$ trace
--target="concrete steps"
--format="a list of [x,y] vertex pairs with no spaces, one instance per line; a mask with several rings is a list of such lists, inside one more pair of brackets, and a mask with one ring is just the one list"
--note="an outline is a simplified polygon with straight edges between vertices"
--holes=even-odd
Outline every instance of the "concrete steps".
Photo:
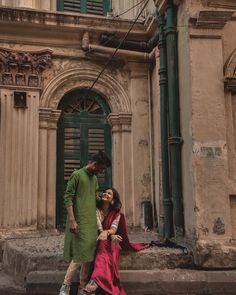
[[[120,259],[120,270],[121,280],[128,295],[188,295],[224,295],[236,295],[236,271],[228,271],[224,270],[214,271],[202,271],[193,269],[193,257],[191,253],[185,254],[179,249],[174,249],[153,247],[140,252],[123,252]],[[51,236],[35,236],[27,238],[5,240],[1,247],[3,251],[2,262],[2,269],[4,272],[0,270],[0,295],[57,295],[64,277],[67,266],[62,257],[63,241],[64,235],[55,235]],[[151,233],[144,233],[140,234],[131,234],[131,241],[136,242],[145,242],[157,239],[157,237]],[[79,273],[76,277],[71,291],[71,295],[77,295],[78,281]],[[6,271],[10,276],[5,273]]]
[[11,276],[7,275],[0,267],[0,295],[22,295],[26,294],[26,290],[25,288],[21,286],[16,284]]
[[[178,295],[231,295],[236,294],[236,271],[204,271],[192,270],[174,269],[176,270],[169,269],[161,270],[155,269],[153,270],[122,270],[120,273],[122,283],[128,295],[171,295],[173,294]],[[26,287],[27,291],[26,295],[57,295],[61,285],[65,272],[39,271],[29,273]],[[71,295],[77,295],[76,280],[71,291]]]
[[[3,255],[3,265],[5,272],[12,275],[15,280],[21,284],[23,284],[28,273],[35,271],[63,271],[67,269],[68,264],[63,259],[62,253],[64,236],[62,235],[56,235],[58,236],[46,237],[39,237],[23,239],[18,239],[6,240]],[[123,252],[120,258],[120,270],[141,270],[164,269],[189,268],[193,266],[193,257],[190,253],[186,255],[179,249],[173,249],[153,247],[139,252]],[[132,238],[133,242],[138,240],[142,242],[141,237],[136,235]]]

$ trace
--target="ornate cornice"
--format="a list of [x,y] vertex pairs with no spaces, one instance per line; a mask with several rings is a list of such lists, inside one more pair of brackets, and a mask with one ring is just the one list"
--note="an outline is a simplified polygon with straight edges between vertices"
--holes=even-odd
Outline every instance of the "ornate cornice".
[[56,129],[57,127],[57,123],[59,118],[61,114],[61,110],[54,110],[50,108],[40,108],[39,111],[39,117],[40,129]]
[[234,0],[202,0],[202,3],[207,6],[212,7],[220,8],[231,9],[236,9],[236,1]]
[[197,28],[202,29],[222,29],[225,25],[231,18],[234,13],[234,11],[229,11],[207,10],[203,10],[202,12],[201,10],[196,18],[192,18],[190,19],[190,23]]
[[27,52],[29,51],[17,51],[9,49],[0,48],[0,84],[5,86],[32,87],[40,87],[41,83],[41,75],[45,69],[51,67],[52,61],[52,51],[48,50],[36,51]]
[[109,123],[112,127],[112,132],[130,132],[131,130],[132,117],[132,113],[110,113],[108,117],[108,121]]
[[[113,33],[115,31],[122,34],[126,33],[132,23],[132,20],[126,20],[118,18],[112,18],[94,15],[63,12],[44,11],[32,9],[18,8],[0,7],[0,23],[7,26],[7,28],[19,24],[21,25],[17,29],[18,33],[27,30],[32,30],[32,27],[37,28],[45,35],[53,34],[61,36],[61,32],[74,35],[74,29],[76,29],[77,33],[84,32],[85,28],[88,27],[91,32],[104,33],[104,31]],[[142,38],[146,39],[147,30],[152,29],[155,25],[151,19],[151,17],[145,25],[137,20],[129,36],[138,40]],[[46,26],[48,30],[43,30],[41,29]]]

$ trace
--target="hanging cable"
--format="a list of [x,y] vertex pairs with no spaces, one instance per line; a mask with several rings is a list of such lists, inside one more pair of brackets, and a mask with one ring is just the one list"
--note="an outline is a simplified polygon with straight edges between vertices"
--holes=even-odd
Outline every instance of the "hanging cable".
[[120,14],[117,15],[113,17],[114,19],[119,17],[125,14],[136,7],[143,3],[145,0],[143,0],[141,1],[128,9]]
[[[143,0],[141,1],[128,9],[128,10],[125,11],[120,14],[113,16],[112,19],[115,19],[125,14],[136,7],[143,3],[145,0]],[[111,39],[109,39],[102,44],[104,46],[116,37],[116,36],[115,32],[110,38]]]
[[127,32],[123,38],[120,42],[116,49],[114,51],[110,58],[108,59],[100,73],[98,75],[89,89],[89,90],[93,90],[92,89],[98,80],[105,70],[108,65],[111,61],[121,46],[122,44],[125,40],[133,28],[138,19],[139,18],[146,7],[149,1],[150,0],[147,0],[143,6],[139,13],[132,24],[130,28]]

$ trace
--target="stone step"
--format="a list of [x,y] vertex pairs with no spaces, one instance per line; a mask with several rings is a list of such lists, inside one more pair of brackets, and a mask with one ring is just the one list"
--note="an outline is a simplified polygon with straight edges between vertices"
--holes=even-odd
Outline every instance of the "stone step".
[[24,287],[17,285],[14,281],[11,276],[7,275],[1,268],[0,271],[0,295],[22,295],[26,294],[26,290]]
[[[58,236],[7,240],[5,244],[3,256],[3,266],[5,271],[13,276],[16,281],[22,284],[28,273],[34,271],[39,271],[50,270],[55,271],[66,270],[68,264],[63,259],[62,253],[64,236],[59,234]],[[169,269],[180,268],[188,268],[193,266],[193,257],[189,252],[186,256],[180,249],[175,249],[152,247],[139,252],[122,252],[120,259],[120,269],[133,270]],[[138,241],[137,237],[132,240]]]
[[[128,295],[173,295],[171,294],[180,295],[231,295],[236,294],[236,271],[207,271],[174,269],[176,270],[167,269],[163,270],[155,269],[153,270],[121,270],[120,273],[122,283]],[[66,272],[56,271],[36,271],[28,273],[26,284],[27,295],[57,295]],[[76,279],[71,290],[71,295],[77,295],[76,283]]]

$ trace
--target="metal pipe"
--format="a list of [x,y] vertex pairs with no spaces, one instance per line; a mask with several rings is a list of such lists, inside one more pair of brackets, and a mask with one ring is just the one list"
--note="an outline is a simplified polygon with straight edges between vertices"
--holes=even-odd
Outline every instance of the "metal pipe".
[[[118,49],[116,56],[125,58],[129,59],[133,59],[147,63],[154,62],[155,60],[155,47],[151,53],[146,53],[121,49]],[[92,52],[93,54],[100,53],[111,55],[113,54],[115,49],[114,48],[110,48],[98,45],[90,44],[89,41],[89,32],[86,31],[83,36],[82,41],[82,48],[85,52],[90,53]]]
[[182,192],[181,157],[181,148],[182,140],[180,132],[180,112],[179,108],[178,65],[177,42],[176,17],[176,11],[172,0],[168,0],[166,11],[166,35],[167,57],[168,79],[168,93],[169,101],[168,105],[169,109],[169,140],[170,162],[170,167],[171,189],[173,205],[173,215],[174,221],[175,235],[176,239],[183,237],[184,231],[184,226],[183,203]]
[[[128,41],[124,41],[120,48],[123,49],[132,50],[142,52],[151,52],[155,46],[156,47],[158,45],[159,37],[159,27],[155,32],[153,36],[146,42],[132,41],[126,40]],[[101,45],[108,47],[117,47],[120,43],[121,40],[119,39],[115,39],[113,33],[112,35],[106,34],[102,34],[101,37]]]
[[160,80],[159,78],[160,92],[160,114],[161,136],[161,151],[162,167],[161,165],[162,173],[162,181],[163,201],[162,199],[164,218],[163,231],[163,237],[168,238],[173,237],[173,209],[172,205],[170,189],[169,172],[169,158],[168,135],[168,88],[167,67],[166,44],[164,29],[165,20],[163,16],[159,16],[159,24],[160,32],[158,45],[160,53],[160,67],[159,72]]

